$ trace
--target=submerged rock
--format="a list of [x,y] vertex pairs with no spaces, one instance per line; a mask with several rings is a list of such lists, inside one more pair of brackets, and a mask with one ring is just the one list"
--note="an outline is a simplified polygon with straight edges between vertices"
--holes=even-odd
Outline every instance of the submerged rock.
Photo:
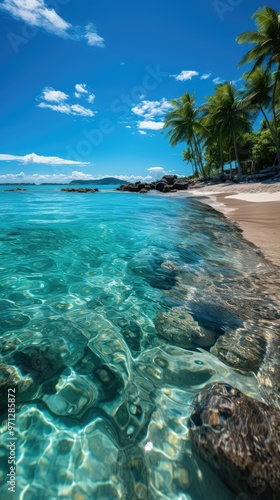
[[155,319],[155,325],[157,334],[171,342],[171,343],[181,347],[186,348],[197,346],[204,347],[211,347],[215,342],[216,338],[213,332],[209,329],[201,327],[199,325],[193,318],[184,308],[174,307],[168,312],[159,311]]
[[119,451],[117,459],[116,471],[120,477],[122,477],[125,489],[126,498],[137,499],[141,499],[145,500],[149,498],[148,495],[149,473],[143,450],[139,446],[131,445],[133,446],[128,446],[124,449]]
[[7,405],[8,391],[10,390],[10,396],[16,396],[16,401],[19,402],[27,401],[33,395],[37,388],[37,382],[29,376],[24,376],[13,366],[2,364],[0,367],[0,414],[3,411],[7,411]]
[[232,386],[225,384],[216,384],[211,388],[204,391],[193,401],[194,410],[190,418],[190,438],[195,451],[222,479],[235,493],[247,494],[250,499],[267,500],[277,500],[280,496],[280,411],[274,407],[250,398]]
[[263,397],[268,403],[273,404],[280,407],[280,335],[270,336],[267,342],[266,352],[264,357],[263,362],[257,375],[260,386],[260,390]]
[[76,418],[80,418],[86,411],[86,410],[98,402],[98,391],[94,384],[90,383],[90,381],[83,377],[72,373],[71,377],[66,374],[62,374],[56,385],[56,394],[48,394],[43,397],[44,402],[51,412],[58,416],[70,416]]
[[132,272],[134,274],[143,278],[151,287],[163,290],[171,290],[175,286],[177,282],[176,278],[178,273],[176,266],[166,266],[164,261],[159,257],[155,256],[149,256],[147,259],[145,255],[141,260],[137,255],[137,259],[133,259],[128,263],[128,267]]
[[6,192],[23,192],[28,191],[24,188],[13,188],[15,189],[11,189],[3,190]]
[[237,330],[239,331],[233,330],[227,331],[225,335],[220,337],[211,349],[211,352],[222,360],[226,364],[236,369],[244,371],[252,371],[257,372],[262,362],[266,347],[266,343],[265,338],[262,338],[244,327]]

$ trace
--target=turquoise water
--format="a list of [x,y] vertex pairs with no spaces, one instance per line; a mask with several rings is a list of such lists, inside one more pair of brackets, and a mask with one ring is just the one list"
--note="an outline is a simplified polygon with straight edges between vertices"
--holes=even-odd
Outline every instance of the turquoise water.
[[276,400],[275,392],[260,374],[261,364],[269,351],[269,342],[279,325],[275,295],[278,285],[274,270],[224,217],[208,207],[194,201],[104,191],[95,194],[63,193],[60,186],[31,186],[24,192],[0,192],[0,250],[1,372],[4,390],[1,396],[0,498],[11,498],[6,481],[9,454],[8,443],[6,387],[16,387],[16,442],[17,462],[15,498],[27,500],[84,499],[231,499],[235,498],[216,476],[193,456],[188,436],[188,424],[192,399],[204,388],[217,381],[228,382],[254,397]]

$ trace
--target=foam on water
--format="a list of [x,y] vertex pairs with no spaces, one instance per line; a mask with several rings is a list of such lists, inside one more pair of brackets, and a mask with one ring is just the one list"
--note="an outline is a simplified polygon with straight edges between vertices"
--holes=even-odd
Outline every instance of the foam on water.
[[279,327],[279,319],[273,293],[278,285],[271,267],[223,216],[199,203],[123,193],[74,194],[41,187],[18,193],[0,193],[1,225],[0,247],[1,383],[5,390],[0,399],[2,414],[0,457],[1,498],[6,498],[7,449],[6,388],[9,384],[17,387],[17,492],[20,499],[150,499],[233,499],[233,495],[218,478],[193,456],[188,436],[188,421],[193,397],[213,382],[227,382],[256,398],[278,399],[257,376],[275,330]]

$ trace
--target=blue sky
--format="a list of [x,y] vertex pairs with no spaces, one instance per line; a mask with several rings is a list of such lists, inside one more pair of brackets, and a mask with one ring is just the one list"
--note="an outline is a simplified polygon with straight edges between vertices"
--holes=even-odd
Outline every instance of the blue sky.
[[[254,11],[265,3],[257,0],[142,0],[140,4],[127,0],[103,0],[99,2],[92,0],[0,0],[1,33],[1,105],[0,182],[67,182],[73,179],[112,176],[134,180],[138,178],[151,179],[170,172],[180,175],[190,175],[191,169],[182,159],[183,144],[172,149],[161,128],[164,115],[170,108],[169,100],[178,97],[187,91],[196,93],[197,104],[203,102],[205,96],[211,94],[216,83],[225,80],[238,81],[245,69],[237,69],[238,63],[248,46],[239,46],[235,40],[236,35],[255,27],[251,17]],[[270,0],[268,5],[279,11],[279,1]]]

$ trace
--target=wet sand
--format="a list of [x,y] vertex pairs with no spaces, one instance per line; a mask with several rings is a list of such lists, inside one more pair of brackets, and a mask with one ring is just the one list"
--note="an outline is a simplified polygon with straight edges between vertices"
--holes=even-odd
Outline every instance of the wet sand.
[[221,212],[233,221],[239,225],[243,232],[244,237],[258,247],[268,259],[278,266],[280,266],[280,182],[272,183],[233,184],[235,185],[222,184],[193,188],[186,192],[169,193],[167,196],[182,197],[193,197],[212,206]]
[[258,246],[266,257],[280,267],[280,201],[249,201],[232,198],[219,193],[216,198],[217,202],[223,204],[218,209],[232,220],[237,223],[242,230],[245,238]]

